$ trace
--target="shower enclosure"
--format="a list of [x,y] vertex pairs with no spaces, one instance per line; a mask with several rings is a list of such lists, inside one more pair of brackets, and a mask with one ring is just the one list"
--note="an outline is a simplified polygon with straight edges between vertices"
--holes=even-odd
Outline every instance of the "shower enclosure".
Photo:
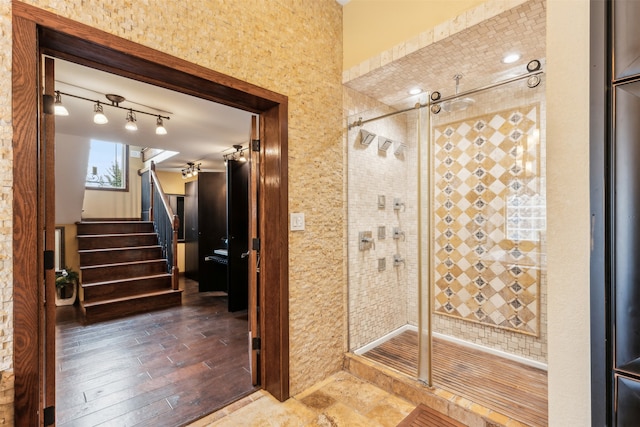
[[531,61],[521,75],[445,98],[436,89],[409,99],[414,108],[392,108],[364,98],[350,100],[360,111],[348,117],[348,268],[349,350],[367,356],[405,374],[442,388],[432,371],[437,371],[438,348],[433,341],[453,343],[463,349],[470,348],[540,368],[546,366],[546,300],[545,113],[544,78],[539,61]]

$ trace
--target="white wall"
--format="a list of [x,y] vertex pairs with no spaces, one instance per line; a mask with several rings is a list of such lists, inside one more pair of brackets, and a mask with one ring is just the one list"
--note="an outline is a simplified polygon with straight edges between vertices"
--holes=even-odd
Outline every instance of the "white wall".
[[142,163],[139,158],[129,157],[129,191],[85,190],[82,219],[104,218],[140,218],[141,214],[141,179],[137,171],[142,167]]
[[90,144],[87,139],[72,135],[56,134],[55,149],[55,169],[56,191],[55,198],[56,224],[72,224],[81,220],[82,209],[84,197],[86,176]]

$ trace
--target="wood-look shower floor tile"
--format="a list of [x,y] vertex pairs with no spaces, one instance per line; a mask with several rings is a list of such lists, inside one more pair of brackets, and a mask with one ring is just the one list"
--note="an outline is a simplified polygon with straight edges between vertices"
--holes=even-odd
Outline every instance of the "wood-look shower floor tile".
[[[546,426],[548,422],[547,379],[546,371],[440,339],[433,338],[433,359],[432,368],[434,385],[488,408],[502,413],[514,419],[532,426]],[[362,355],[364,357],[397,370],[412,377],[416,376],[418,361],[418,337],[416,331],[406,331]]]

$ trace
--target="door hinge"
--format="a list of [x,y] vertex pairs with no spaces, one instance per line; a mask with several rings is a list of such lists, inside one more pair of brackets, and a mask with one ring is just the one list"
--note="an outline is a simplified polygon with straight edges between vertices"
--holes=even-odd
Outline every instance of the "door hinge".
[[260,239],[258,238],[253,238],[252,241],[252,250],[259,251],[260,249]]
[[55,406],[51,406],[44,408],[44,426],[47,426],[55,424]]
[[54,97],[51,95],[44,94],[43,97],[43,112],[46,114],[54,114]]
[[45,250],[44,253],[44,269],[47,270],[51,270],[55,268],[55,260],[54,251],[52,250]]
[[261,348],[261,338],[259,337],[253,337],[252,340],[252,350],[260,350]]
[[260,139],[252,139],[251,142],[252,151],[259,152],[260,150]]

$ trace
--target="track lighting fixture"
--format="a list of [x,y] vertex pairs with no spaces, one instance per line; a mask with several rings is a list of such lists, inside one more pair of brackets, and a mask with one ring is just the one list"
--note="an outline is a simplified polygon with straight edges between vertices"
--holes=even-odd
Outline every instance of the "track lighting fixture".
[[223,156],[225,164],[226,165],[229,160],[234,161],[246,162],[247,161],[247,157],[246,157],[244,152],[249,149],[247,148],[249,147],[243,148],[242,149],[242,145],[233,145],[233,147],[236,151],[231,153],[225,154]]
[[61,99],[61,95],[59,91],[55,91],[54,113],[55,115],[60,116],[67,116],[69,115],[68,111],[62,103]]
[[136,131],[138,130],[136,122],[136,117],[132,110],[130,110],[127,114],[126,120],[127,122],[125,126],[126,129],[130,131]]
[[185,179],[197,176],[201,169],[200,170],[201,163],[196,164],[193,162],[188,162],[186,168],[182,169],[182,171],[181,171],[183,179]]
[[105,96],[111,103],[103,103],[98,100],[94,100],[71,94],[59,91],[55,91],[54,111],[57,116],[69,115],[68,111],[62,104],[61,97],[62,95],[90,102],[94,104],[94,116],[93,121],[97,124],[105,124],[109,121],[107,117],[104,113],[104,106],[121,109],[127,111],[125,128],[130,131],[134,131],[138,130],[136,113],[141,114],[148,115],[156,118],[156,128],[155,133],[158,135],[167,135],[167,130],[164,126],[164,120],[170,120],[170,117],[131,108],[122,107],[118,104],[125,101],[125,97],[114,94],[106,94]]

